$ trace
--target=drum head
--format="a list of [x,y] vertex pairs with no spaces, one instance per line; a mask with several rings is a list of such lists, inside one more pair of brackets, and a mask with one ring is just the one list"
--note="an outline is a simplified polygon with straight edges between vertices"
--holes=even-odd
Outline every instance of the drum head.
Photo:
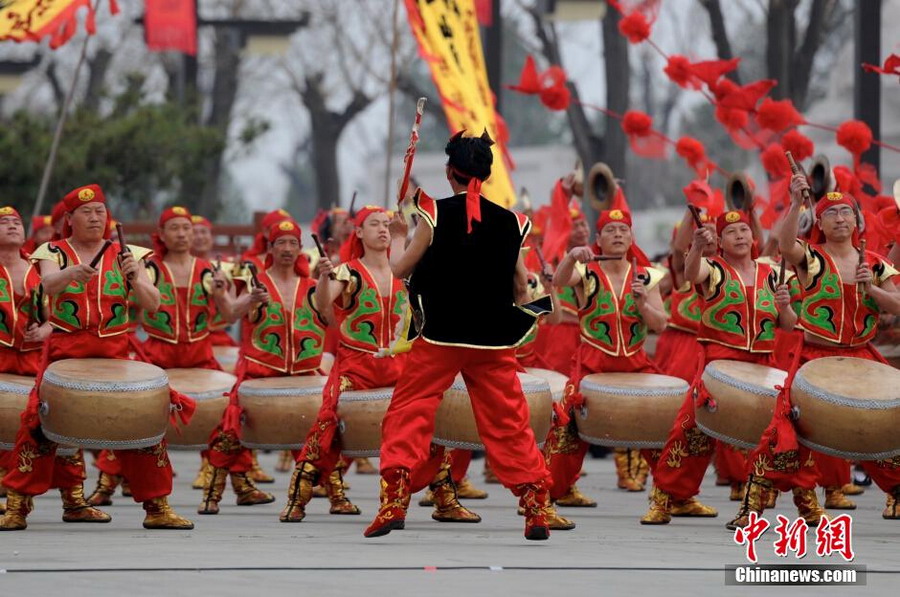
[[282,391],[294,389],[302,391],[319,390],[324,387],[327,377],[323,376],[284,376],[282,377],[276,377],[252,379],[243,381],[239,389],[240,392],[251,392],[255,394],[264,394],[268,391]]
[[705,371],[715,379],[732,386],[744,386],[755,389],[764,389],[766,394],[776,394],[775,387],[783,385],[788,373],[782,370],[762,365],[732,360],[716,360],[707,364]]
[[35,383],[35,378],[33,377],[10,374],[4,373],[0,373],[0,391],[4,391],[19,394],[28,394]]
[[121,359],[66,359],[52,363],[47,367],[46,372],[65,382],[76,382],[89,381],[94,383],[105,384],[119,382],[126,382],[130,384],[138,384],[158,381],[167,379],[164,370],[154,365],[136,361]]
[[830,402],[839,402],[849,400],[865,401],[869,403],[884,403],[874,408],[891,408],[900,404],[900,371],[888,365],[870,360],[848,357],[826,357],[807,362],[799,370],[793,384],[802,386],[815,395],[820,395]]
[[598,374],[592,374],[584,377],[581,383],[582,387],[586,385],[593,385],[603,387],[616,388],[624,390],[639,390],[643,393],[648,390],[671,390],[675,393],[687,391],[688,385],[683,379],[665,375],[645,373],[602,373]]
[[169,378],[169,384],[176,391],[192,397],[209,394],[226,392],[230,391],[236,381],[236,377],[232,374],[216,370],[192,368],[167,369],[166,373]]

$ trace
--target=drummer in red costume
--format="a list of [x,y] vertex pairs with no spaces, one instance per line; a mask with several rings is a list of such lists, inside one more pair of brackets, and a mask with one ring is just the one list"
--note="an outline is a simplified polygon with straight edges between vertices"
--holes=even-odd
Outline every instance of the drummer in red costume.
[[[235,372],[238,380],[232,392],[232,404],[227,407],[223,422],[211,435],[209,461],[213,467],[210,484],[206,487],[198,514],[217,514],[228,473],[247,473],[252,467],[252,451],[241,446],[239,440],[240,408],[236,400],[237,388],[245,379],[319,374],[326,322],[316,307],[314,296],[316,281],[310,278],[308,261],[301,251],[301,228],[291,220],[284,220],[271,226],[266,235],[269,247],[264,270],[260,271],[255,282],[249,283],[235,302],[231,311],[232,317],[244,317],[241,356]],[[270,494],[262,494],[267,498],[242,501],[239,496],[238,505],[269,503],[275,500]]]
[[[579,311],[580,342],[574,357],[574,365],[561,409],[563,416],[558,416],[545,443],[544,452],[554,483],[551,497],[555,499],[564,497],[579,475],[588,445],[577,436],[571,414],[581,406],[583,398],[578,389],[584,376],[602,372],[651,373],[659,372],[644,351],[643,344],[649,330],[660,332],[667,322],[658,286],[662,273],[649,267],[649,262],[633,243],[631,213],[618,209],[602,211],[597,222],[597,247],[583,246],[572,248],[561,263],[554,277],[555,286],[573,288],[577,293],[581,307]],[[637,478],[643,458],[639,450],[616,449],[615,459],[620,488],[638,491],[644,488]],[[557,524],[571,528],[575,524],[560,518]],[[594,259],[598,253],[609,259],[599,262]]]
[[[88,264],[103,246],[109,217],[102,189],[95,184],[73,190],[64,199],[66,210],[63,240],[46,244],[36,250],[31,259],[40,265],[43,289],[50,301],[50,322],[55,331],[46,346],[44,357],[46,364],[68,358],[128,358],[129,294],[139,307],[151,313],[159,309],[160,297],[140,261],[149,251],[135,247],[121,255],[117,242],[107,246],[96,269]],[[32,507],[32,496],[43,494],[54,482],[56,445],[41,434],[38,413],[38,394],[36,388],[31,394],[13,454],[12,467],[2,481],[9,493],[8,511],[0,524],[0,528],[15,530],[26,528],[26,517]],[[114,451],[124,474],[130,481],[134,500],[143,504],[146,515],[143,525],[149,529],[192,529],[194,524],[174,513],[166,500],[172,489],[172,471],[164,441],[149,448]],[[86,508],[81,511],[90,514],[92,520],[108,521],[109,517],[96,509]]]
[[[857,202],[850,194],[838,192],[829,193],[815,205],[815,219],[809,243],[798,240],[799,213],[803,204],[803,190],[810,187],[803,176],[793,176],[791,183],[792,205],[782,226],[779,238],[779,247],[785,257],[797,270],[804,292],[800,315],[800,325],[804,331],[803,344],[795,367],[814,359],[832,356],[853,357],[885,362],[872,345],[880,312],[900,315],[900,293],[894,283],[897,270],[875,253],[867,251],[860,264],[859,229],[860,214]],[[887,505],[882,515],[887,519],[900,519],[900,456],[889,459],[861,463],[868,474],[887,495]],[[826,507],[846,507],[841,489],[849,480],[849,467],[844,460],[815,452],[814,456],[821,476],[819,483],[826,488]],[[763,491],[770,490],[770,480],[760,479]],[[759,449],[756,457],[765,457],[766,453]],[[807,450],[801,446],[801,461],[803,452]]]
[[[320,479],[328,479],[326,486],[332,499],[331,514],[359,514],[359,509],[347,500],[336,501],[331,491],[340,487],[344,463],[340,455],[341,444],[337,429],[337,408],[341,392],[396,386],[406,355],[390,355],[397,328],[407,308],[407,295],[402,281],[393,276],[388,258],[390,215],[382,208],[367,205],[355,215],[355,231],[350,238],[349,261],[335,269],[327,256],[319,261],[320,279],[316,295],[317,305],[334,305],[335,322],[340,332],[340,342],[334,364],[323,392],[323,405],[299,455],[288,491],[288,503],[280,517],[281,522],[301,522],[305,516],[305,509],[312,496],[312,489]],[[433,484],[435,512],[433,516],[436,520],[451,522],[476,522],[481,519],[459,505],[448,463]]]
[[[481,183],[489,177],[493,158],[489,136],[463,137],[462,131],[451,138],[445,149],[448,156],[446,175],[455,195],[436,202],[419,191],[414,199],[420,222],[407,248],[407,225],[398,213],[391,225],[391,270],[400,279],[411,275],[411,289],[421,328],[409,354],[382,425],[381,468],[381,508],[364,536],[376,537],[404,527],[411,493],[422,487],[435,457],[431,446],[435,415],[442,397],[460,371],[463,375],[489,463],[501,482],[518,497],[526,518],[525,537],[532,540],[548,539],[549,476],[529,424],[528,408],[518,380],[515,348],[534,323],[533,316],[514,306],[517,300],[525,300],[527,272],[519,251],[531,227],[527,218],[493,204],[480,194]],[[459,293],[461,287],[478,294],[477,308],[465,310],[465,317],[459,317],[466,296]]]
[[[44,341],[50,334],[51,328],[48,322],[40,323],[43,319],[39,269],[23,257],[23,244],[26,240],[23,222],[17,211],[11,207],[0,207],[0,283],[4,290],[0,296],[0,373],[36,377],[41,361],[41,349]],[[83,465],[79,462],[72,467],[78,481],[76,487],[61,489],[64,501],[71,495],[83,496],[80,478]],[[6,472],[6,458],[12,453],[0,449],[0,479]],[[57,466],[64,470],[69,461],[65,458],[60,457]],[[4,487],[0,486],[0,497],[7,495]],[[6,510],[0,503],[0,515]]]
[[[703,360],[694,379],[694,383],[677,415],[673,428],[653,472],[653,489],[650,496],[650,508],[641,520],[641,524],[666,524],[675,516],[683,515],[681,506],[692,501],[697,504],[696,498],[713,452],[713,441],[695,425],[695,401],[705,400],[707,396],[699,377],[707,363],[721,358],[772,366],[772,355],[775,345],[775,327],[791,331],[796,321],[787,284],[778,285],[777,272],[769,265],[755,259],[755,247],[749,214],[743,211],[728,211],[717,218],[716,225],[717,240],[707,227],[694,230],[693,242],[685,260],[685,279],[701,288],[704,300],[698,338],[703,350]],[[804,493],[803,498],[809,507],[801,512],[812,517],[818,505],[809,501]],[[705,258],[710,246],[718,243],[720,255]],[[707,506],[703,506],[709,516],[716,516],[718,512]]]
[[[231,277],[234,267],[234,261],[224,259],[219,255],[212,255],[214,244],[212,223],[204,216],[194,214],[190,217],[193,225],[193,237],[191,249],[191,254],[207,261],[220,270],[225,276],[228,288],[229,294],[233,298],[233,285]],[[237,346],[237,343],[228,332],[229,323],[219,311],[215,310],[210,321],[210,339],[213,346]]]

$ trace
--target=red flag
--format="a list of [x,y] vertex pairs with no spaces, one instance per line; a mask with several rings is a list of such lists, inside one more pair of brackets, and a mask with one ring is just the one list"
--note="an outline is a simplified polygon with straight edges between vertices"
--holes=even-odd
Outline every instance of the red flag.
[[195,0],[146,0],[145,21],[146,42],[148,47],[151,51],[178,51],[195,57],[197,53],[197,17]]

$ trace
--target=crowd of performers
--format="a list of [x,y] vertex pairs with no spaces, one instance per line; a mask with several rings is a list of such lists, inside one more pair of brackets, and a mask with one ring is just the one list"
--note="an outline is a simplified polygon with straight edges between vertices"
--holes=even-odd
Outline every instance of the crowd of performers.
[[[708,467],[714,461],[718,485],[727,485],[738,509],[728,528],[744,526],[750,513],[772,507],[779,491],[791,492],[799,514],[813,527],[832,509],[856,508],[847,496],[864,491],[851,481],[851,462],[801,447],[791,463],[779,463],[768,442],[746,452],[709,438],[695,425],[694,408],[705,392],[700,376],[706,363],[723,358],[768,365],[791,372],[810,359],[838,355],[884,361],[872,345],[880,314],[900,315],[900,295],[894,287],[892,259],[870,251],[860,256],[858,203],[847,193],[835,189],[815,204],[811,229],[799,231],[806,178],[793,176],[790,207],[766,243],[752,211],[728,211],[713,219],[689,210],[673,232],[670,254],[654,264],[636,246],[627,205],[603,211],[595,223],[595,242],[570,175],[556,185],[568,202],[566,250],[549,264],[538,258],[544,223],[500,207],[479,194],[491,171],[490,139],[456,135],[448,142],[446,175],[454,195],[436,201],[420,191],[408,194],[414,219],[370,205],[352,213],[335,208],[313,226],[328,241],[324,255],[302,244],[300,226],[282,209],[266,214],[252,249],[227,259],[212,254],[212,223],[182,207],[169,207],[160,216],[152,250],[110,242],[114,224],[101,187],[90,185],[73,190],[36,224],[29,240],[16,209],[0,207],[0,372],[40,378],[49,364],[67,358],[137,359],[163,367],[220,369],[213,346],[236,344],[225,328],[239,326],[238,381],[271,377],[326,376],[321,410],[301,450],[283,454],[278,467],[292,472],[280,522],[302,522],[314,496],[326,497],[331,515],[358,515],[342,476],[353,461],[342,453],[338,404],[342,392],[394,387],[393,398],[382,425],[380,508],[364,535],[379,536],[403,528],[412,493],[428,488],[423,502],[438,522],[478,523],[481,519],[458,500],[488,497],[466,478],[473,453],[431,444],[435,415],[443,393],[461,372],[486,452],[485,481],[501,483],[518,497],[527,539],[546,539],[551,531],[576,528],[557,508],[597,506],[576,486],[589,445],[578,436],[574,416],[583,403],[579,382],[592,373],[664,373],[692,384],[663,449],[614,449],[618,488],[631,492],[651,491],[642,524],[667,524],[673,516],[715,517],[718,512],[696,499]],[[93,455],[99,477],[93,494],[85,496],[86,467],[83,451],[62,451],[42,433],[34,389],[13,448],[0,454],[6,503],[0,530],[25,530],[34,497],[56,487],[61,494],[64,522],[109,522],[104,511],[118,486],[145,508],[147,529],[191,529],[194,525],[168,505],[173,475],[165,441],[144,449],[105,449]],[[240,440],[241,408],[236,385],[219,427],[211,434],[194,487],[202,490],[198,514],[216,515],[229,478],[239,505],[267,504],[277,499],[256,485],[272,481]],[[547,438],[534,438],[517,373],[528,366],[554,370],[569,378]],[[900,519],[900,458],[858,463],[886,495],[885,519]],[[654,355],[643,347],[650,334],[659,334]],[[172,401],[188,412],[191,401],[173,392]],[[360,472],[376,472],[366,460],[357,463]],[[772,425],[792,425],[777,413]],[[552,310],[518,307],[552,303]],[[789,267],[787,276],[777,273],[782,259]],[[837,316],[822,319],[823,306]],[[825,488],[821,506],[816,486]]]

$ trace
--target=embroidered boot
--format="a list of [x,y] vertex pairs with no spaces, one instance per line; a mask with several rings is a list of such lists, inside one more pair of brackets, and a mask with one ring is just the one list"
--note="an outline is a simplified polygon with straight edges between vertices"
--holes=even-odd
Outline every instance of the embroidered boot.
[[111,497],[122,480],[121,476],[110,475],[101,471],[95,490],[87,499],[88,504],[92,506],[108,506],[112,505]]
[[853,501],[847,498],[842,488],[843,487],[825,487],[825,502],[824,506],[826,509],[847,510],[855,510],[857,506]]
[[210,478],[205,488],[201,504],[198,510],[198,514],[207,515],[214,515],[219,513],[219,503],[222,499],[228,475],[228,469],[213,467],[210,473]]
[[342,465],[340,464],[330,474],[325,484],[330,504],[330,513],[338,515],[357,515],[361,513],[360,509],[355,505],[346,497],[342,475]]
[[409,470],[402,468],[392,468],[383,471],[381,481],[380,508],[374,520],[364,532],[365,537],[376,537],[385,535],[394,530],[400,530],[405,528],[405,519],[410,500],[410,483]]
[[161,497],[143,502],[143,508],[146,514],[143,524],[143,528],[154,530],[158,529],[189,530],[194,528],[194,524],[191,521],[180,516],[169,506],[167,497]]
[[827,520],[827,512],[820,506],[814,489],[803,489],[796,486],[793,490],[793,501],[797,508],[799,515],[804,518],[810,527],[814,527],[818,526],[823,518]]
[[94,507],[84,499],[83,484],[80,483],[73,487],[59,490],[62,499],[63,511],[62,521],[67,522],[86,522],[105,523],[111,521],[111,516]]
[[233,489],[237,497],[236,504],[240,506],[245,506],[265,504],[271,503],[275,501],[274,495],[260,490],[257,488],[249,473],[236,473],[232,472],[230,475]]
[[433,496],[434,506],[432,517],[435,521],[444,522],[477,523],[481,521],[481,517],[461,505],[458,499],[457,488],[453,480],[449,466],[444,465],[440,470],[435,478],[429,486]]
[[288,500],[279,517],[280,521],[286,523],[299,523],[305,518],[305,507],[313,497],[313,487],[318,483],[319,471],[311,462],[303,461],[296,464],[288,489]]
[[256,483],[274,483],[275,479],[261,468],[258,461],[256,450],[252,450],[252,465],[250,470],[247,474],[252,481]]
[[378,473],[378,471],[371,462],[368,458],[356,458],[356,473],[364,475],[373,475]]
[[614,451],[614,459],[617,476],[617,487],[630,492],[638,492],[643,491],[644,487],[633,478],[633,466],[631,460],[631,451],[624,448],[616,448]]
[[736,517],[726,524],[726,528],[730,530],[734,530],[745,527],[748,523],[749,513],[752,511],[760,515],[764,512],[768,499],[769,492],[774,491],[771,482],[761,477],[751,475],[747,484],[747,488]]
[[597,502],[582,493],[577,486],[578,485],[573,484],[564,496],[556,500],[556,505],[563,507],[597,507]]
[[881,516],[885,519],[892,520],[900,520],[900,485],[894,487],[891,493],[886,494],[886,505]]
[[207,458],[202,458],[202,462],[196,477],[192,483],[191,488],[197,490],[203,490],[208,484],[211,477],[212,467]]
[[528,540],[547,540],[550,535],[550,528],[547,518],[547,511],[553,508],[550,503],[549,492],[542,483],[519,485],[514,492],[520,494],[519,505],[524,510],[525,522],[524,536]]
[[26,518],[33,508],[33,498],[16,492],[13,490],[7,489],[6,513],[0,519],[0,531],[8,531],[23,530],[27,528]]
[[669,504],[670,502],[670,495],[655,485],[653,485],[650,494],[649,499],[650,505],[648,510],[639,522],[644,525],[655,525],[668,524],[671,520],[671,516]]

